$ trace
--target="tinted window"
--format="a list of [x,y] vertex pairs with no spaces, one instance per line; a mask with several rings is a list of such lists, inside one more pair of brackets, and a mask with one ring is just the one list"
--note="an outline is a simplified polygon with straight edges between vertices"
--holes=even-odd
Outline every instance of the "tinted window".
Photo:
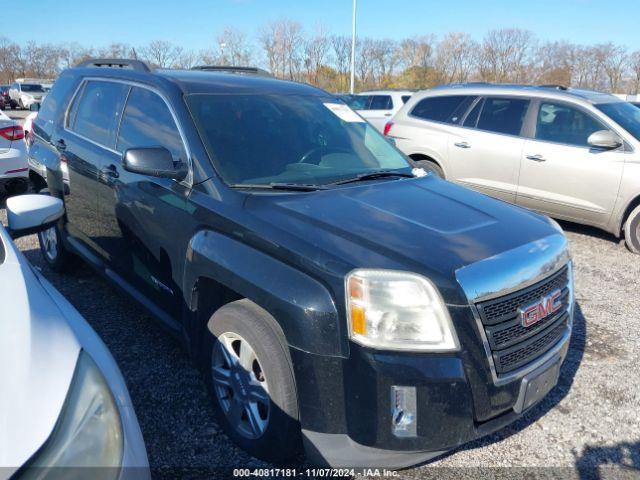
[[179,132],[169,109],[161,97],[153,92],[143,88],[133,87],[127,101],[120,128],[116,150],[123,152],[128,148],[162,146],[168,149],[172,154],[175,161],[181,160],[186,161],[186,155]]
[[594,106],[604,113],[637,139],[640,140],[640,108],[638,108],[639,103],[634,105],[623,102],[615,102],[617,103],[597,104]]
[[38,84],[21,84],[21,90],[24,92],[29,92],[44,93],[44,89],[42,85]]
[[467,115],[463,123],[464,126],[474,128],[476,127],[478,119],[484,103],[484,99],[479,100],[473,108]]
[[116,131],[125,98],[129,87],[121,83],[90,81],[85,85],[71,129],[77,133],[93,141],[110,148],[114,148]]
[[529,101],[524,99],[504,98],[486,98],[477,123],[477,128],[497,133],[515,135],[519,135],[521,131]]
[[296,95],[208,94],[193,94],[185,97],[200,135],[219,174],[230,184],[251,184],[268,185],[273,182],[324,184],[372,171],[404,169],[408,172],[410,167],[402,154],[373,127],[349,111],[346,106],[329,97]]
[[357,110],[363,110],[368,109],[369,104],[371,99],[371,97],[367,95],[356,95],[345,101],[352,109]]
[[462,110],[461,116],[466,108],[463,106],[469,105],[474,97],[466,96],[438,96],[422,99],[413,109],[410,115],[423,119],[444,122],[451,121],[455,115],[457,119],[457,111]]
[[606,129],[602,124],[586,113],[575,108],[560,103],[544,102],[540,106],[536,126],[536,139],[579,146],[588,146],[587,138],[596,131]]
[[392,99],[391,96],[385,95],[372,95],[371,98],[371,102],[369,106],[369,110],[391,110],[393,107]]
[[410,95],[404,95],[401,98],[404,105],[411,97]]

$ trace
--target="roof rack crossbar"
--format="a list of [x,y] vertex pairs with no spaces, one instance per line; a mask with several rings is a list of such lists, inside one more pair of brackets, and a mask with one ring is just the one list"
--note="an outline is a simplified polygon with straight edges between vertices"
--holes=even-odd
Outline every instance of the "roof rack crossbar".
[[151,68],[144,62],[140,60],[132,59],[108,58],[97,58],[83,61],[77,64],[75,68],[90,68],[95,67],[118,68],[135,70],[137,71],[150,72]]

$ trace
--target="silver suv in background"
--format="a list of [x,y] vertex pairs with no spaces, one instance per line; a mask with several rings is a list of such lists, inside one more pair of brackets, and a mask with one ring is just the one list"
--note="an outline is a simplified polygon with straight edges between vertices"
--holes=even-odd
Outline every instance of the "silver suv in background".
[[378,131],[383,132],[384,127],[412,96],[413,92],[406,90],[380,90],[363,92],[345,99],[346,103],[361,116],[375,127]]
[[531,86],[476,84],[461,84],[441,87],[415,94],[384,130],[394,140],[398,148],[426,169],[442,177],[506,201],[542,212],[552,217],[595,226],[618,236],[623,235],[630,250],[640,254],[640,109],[611,95],[556,86]]

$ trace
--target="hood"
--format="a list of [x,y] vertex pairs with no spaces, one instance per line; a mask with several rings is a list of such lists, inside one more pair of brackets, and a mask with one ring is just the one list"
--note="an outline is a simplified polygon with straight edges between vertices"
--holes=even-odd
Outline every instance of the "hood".
[[44,443],[50,435],[58,419],[72,379],[80,349],[78,341],[54,302],[44,289],[24,258],[18,255],[5,230],[0,225],[0,240],[6,253],[4,262],[0,263],[0,302],[3,314],[0,318],[0,382],[4,391],[0,398],[0,467],[17,468],[26,462]]
[[450,288],[455,288],[455,270],[557,233],[545,217],[428,175],[422,178],[403,180],[389,180],[300,194],[253,195],[245,205],[265,220],[311,243],[318,249],[339,258],[347,268],[363,267],[408,269],[429,276],[436,284],[444,282]]

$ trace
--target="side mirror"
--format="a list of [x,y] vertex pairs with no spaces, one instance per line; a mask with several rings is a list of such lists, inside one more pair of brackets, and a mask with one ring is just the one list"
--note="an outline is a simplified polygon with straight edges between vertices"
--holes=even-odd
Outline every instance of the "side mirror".
[[602,130],[594,132],[590,135],[587,141],[590,146],[603,149],[614,149],[619,147],[623,144],[622,140],[618,135],[613,132],[609,130]]
[[48,229],[56,223],[64,214],[64,205],[61,199],[46,195],[32,194],[30,195],[22,195],[11,197],[6,200],[6,206],[8,225],[8,230],[12,238],[16,238]]
[[143,148],[132,148],[125,151],[122,159],[123,168],[127,171],[144,175],[163,178],[168,178],[180,181],[186,177],[188,172],[186,165],[182,162],[174,164],[173,158],[169,150],[163,147],[147,147]]
[[32,112],[38,112],[40,109],[40,102],[34,102],[30,104],[29,109]]

